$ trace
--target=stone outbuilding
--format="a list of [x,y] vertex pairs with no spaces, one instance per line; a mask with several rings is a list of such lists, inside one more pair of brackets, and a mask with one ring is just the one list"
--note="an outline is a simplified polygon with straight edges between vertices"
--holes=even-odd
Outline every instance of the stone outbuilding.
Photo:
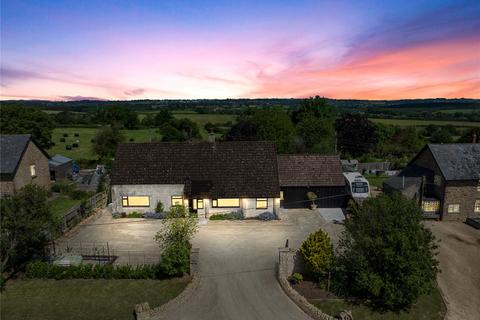
[[48,164],[49,155],[32,139],[30,135],[0,135],[0,175],[1,179],[0,186],[0,193],[2,196],[11,194],[28,184],[35,184],[44,187],[49,187],[50,183],[49,162]]

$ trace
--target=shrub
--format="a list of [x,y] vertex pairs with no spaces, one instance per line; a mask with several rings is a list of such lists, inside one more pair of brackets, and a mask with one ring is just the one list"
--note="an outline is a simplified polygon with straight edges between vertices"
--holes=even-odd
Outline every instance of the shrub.
[[169,276],[181,276],[189,272],[190,254],[191,245],[187,242],[176,242],[169,245],[161,255],[160,267],[163,273]]
[[308,237],[302,244],[300,249],[300,253],[306,265],[308,272],[314,277],[319,280],[324,279],[332,269],[334,262],[334,258],[333,247],[330,241],[328,234],[321,230],[311,233]]
[[276,215],[274,213],[270,212],[264,212],[257,216],[258,220],[268,221],[277,219]]
[[72,190],[68,192],[68,193],[71,198],[75,200],[79,200],[87,198],[89,194],[88,193],[88,192],[80,190]]
[[142,218],[144,217],[143,213],[134,211],[130,213],[127,216],[127,218]]
[[144,218],[155,219],[163,219],[167,216],[166,215],[164,212],[145,212],[144,214]]
[[58,141],[62,142],[66,142],[66,139],[64,138],[60,138],[60,140]]
[[163,203],[160,201],[158,201],[156,207],[155,212],[159,213],[163,212],[164,208]]
[[25,274],[27,278],[42,278],[62,280],[63,279],[160,279],[168,277],[162,270],[159,264],[155,265],[149,265],[133,266],[127,265],[121,266],[105,265],[83,264],[76,266],[61,266],[52,264],[48,262],[34,262],[27,265]]
[[75,184],[67,180],[61,180],[56,182],[51,186],[51,190],[54,192],[58,192],[64,194],[69,194],[75,191]]
[[212,220],[240,220],[244,218],[242,213],[238,211],[233,211],[235,212],[232,212],[224,214],[215,214],[211,215],[209,219]]
[[294,273],[289,277],[289,281],[293,284],[297,284],[303,281],[303,278],[302,274],[298,273]]

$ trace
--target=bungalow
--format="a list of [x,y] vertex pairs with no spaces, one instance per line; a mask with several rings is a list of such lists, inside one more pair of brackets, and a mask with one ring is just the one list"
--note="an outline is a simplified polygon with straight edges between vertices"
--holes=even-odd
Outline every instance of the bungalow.
[[334,208],[345,207],[347,201],[346,186],[344,177],[342,171],[342,165],[339,156],[335,155],[278,155],[278,161],[280,189],[282,194],[281,206],[285,208],[302,208],[307,207],[311,204],[307,197],[307,192],[312,192],[316,194],[319,199],[315,201],[318,207],[327,208]]
[[399,177],[392,177],[384,182],[384,191],[389,192],[400,192],[419,201],[426,216],[435,217],[444,220],[459,220],[464,221],[468,217],[480,215],[480,144],[428,144],[415,156],[401,173]]
[[111,183],[112,208],[115,212],[154,211],[159,201],[163,204],[165,210],[169,210],[171,206],[184,205],[197,212],[201,216],[208,218],[211,214],[238,211],[243,213],[245,217],[253,217],[267,211],[277,213],[280,200],[280,193],[275,145],[270,142],[251,141],[247,142],[182,142],[134,143],[121,144],[118,148],[112,168]]
[[45,187],[48,187],[50,183],[50,177],[48,160],[49,156],[41,147],[37,145],[30,135],[0,135],[0,195],[10,195],[30,183]]

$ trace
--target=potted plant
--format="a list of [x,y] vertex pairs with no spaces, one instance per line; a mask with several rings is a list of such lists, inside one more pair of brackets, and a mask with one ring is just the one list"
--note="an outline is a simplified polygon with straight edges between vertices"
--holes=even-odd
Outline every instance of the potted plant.
[[317,208],[315,201],[317,199],[317,195],[313,192],[308,192],[307,194],[307,198],[311,201],[310,208],[313,210]]

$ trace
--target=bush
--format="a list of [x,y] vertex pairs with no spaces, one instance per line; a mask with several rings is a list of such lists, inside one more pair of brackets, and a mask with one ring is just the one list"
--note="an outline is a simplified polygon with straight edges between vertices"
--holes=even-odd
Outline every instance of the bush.
[[300,250],[300,254],[304,261],[308,271],[315,279],[321,280],[325,278],[332,269],[334,264],[334,258],[333,247],[330,241],[328,234],[321,230],[319,230],[311,234],[302,244]]
[[66,142],[66,139],[64,138],[60,138],[60,140],[58,141],[62,142]]
[[186,242],[178,242],[172,244],[165,249],[161,256],[160,267],[163,273],[169,276],[181,276],[189,272],[190,256],[190,251],[191,247],[190,243]]
[[143,213],[138,212],[134,211],[130,213],[127,216],[127,218],[142,218],[144,217]]
[[145,212],[144,214],[144,218],[155,219],[164,219],[166,218],[166,214],[163,212]]
[[274,213],[270,212],[264,212],[257,216],[258,220],[268,221],[277,219],[277,217]]
[[75,185],[73,182],[66,180],[61,180],[56,182],[51,186],[51,190],[54,192],[58,192],[64,194],[69,194],[75,191]]
[[294,273],[289,277],[289,281],[293,284],[297,284],[303,281],[303,278],[302,274],[298,273]]
[[163,203],[160,201],[158,201],[156,207],[155,212],[159,213],[163,212],[164,208]]
[[68,192],[68,194],[71,198],[75,200],[79,200],[87,198],[89,196],[88,192],[80,190],[72,190]]
[[34,262],[27,265],[25,274],[27,278],[42,278],[62,280],[63,279],[162,279],[168,277],[162,270],[159,264],[155,265],[132,266],[128,265],[121,266],[88,264],[84,264],[76,266],[61,266],[52,264],[48,262]]
[[224,214],[215,214],[211,215],[209,219],[212,220],[240,220],[244,218],[242,213],[238,211],[233,211],[235,212],[232,212]]

